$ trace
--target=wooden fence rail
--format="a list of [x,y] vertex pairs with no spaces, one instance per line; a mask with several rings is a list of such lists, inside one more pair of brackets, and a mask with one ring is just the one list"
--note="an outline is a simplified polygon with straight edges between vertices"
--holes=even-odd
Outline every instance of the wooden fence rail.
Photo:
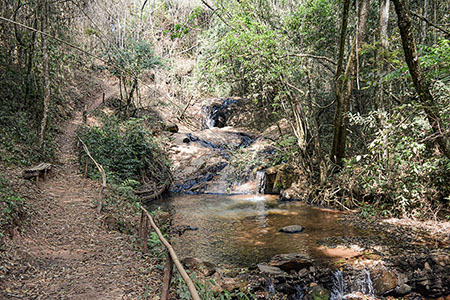
[[[201,300],[193,282],[186,272],[179,260],[174,250],[168,241],[165,239],[160,230],[156,225],[153,219],[147,210],[141,206],[142,211],[139,228],[139,236],[143,242],[143,250],[146,254],[148,250],[148,233],[149,225],[154,229],[158,237],[166,248],[167,250],[167,258],[164,271],[163,286],[161,296],[161,300],[167,300],[169,294],[169,290],[172,277],[172,272],[174,264],[185,282],[192,297],[192,300]],[[101,164],[98,163],[91,155],[85,143],[84,143],[79,136],[78,138],[81,143],[86,154],[94,163],[101,175],[102,179],[102,183],[99,194],[99,203],[96,210],[100,213],[102,206],[102,194],[107,185],[106,176],[105,172]],[[85,167],[85,172],[87,172],[87,167]]]
[[[101,175],[102,181],[101,187],[99,193],[99,201],[97,207],[97,212],[100,213],[102,209],[103,203],[102,197],[104,189],[106,188],[107,184],[106,178],[106,174],[102,165],[98,163],[97,162],[91,155],[86,145],[81,139],[79,136],[78,138],[82,145],[84,150],[88,157],[92,160],[99,171]],[[85,177],[87,177],[87,168],[88,164],[86,159],[85,173]]]
[[155,231],[157,235],[166,248],[168,252],[164,273],[162,294],[161,295],[161,300],[167,300],[171,280],[173,265],[174,263],[181,276],[187,285],[189,291],[193,300],[201,300],[193,282],[186,272],[184,268],[180,262],[174,250],[168,241],[165,239],[160,230],[156,225],[153,219],[147,210],[143,207],[141,207],[142,212],[140,224],[139,229],[139,235],[143,242],[143,248],[146,253],[147,249],[148,226],[150,222],[150,225]]

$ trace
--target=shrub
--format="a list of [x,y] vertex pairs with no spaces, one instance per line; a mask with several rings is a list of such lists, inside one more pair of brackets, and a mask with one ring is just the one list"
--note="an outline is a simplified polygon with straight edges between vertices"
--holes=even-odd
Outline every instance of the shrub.
[[[130,180],[138,181],[142,183],[153,183],[157,185],[167,182],[170,178],[168,158],[161,149],[159,140],[152,136],[152,132],[145,127],[145,119],[132,119],[121,122],[115,117],[104,118],[102,127],[81,127],[78,133],[80,137],[86,144],[91,154],[104,168],[109,181],[113,183],[120,183]],[[100,176],[94,166],[89,167],[89,176],[94,177]],[[80,148],[79,157],[82,166],[86,158],[84,151]]]
[[[448,208],[448,198],[450,190],[448,183],[450,179],[450,161],[444,156],[438,154],[429,134],[430,130],[429,124],[421,109],[413,105],[405,105],[400,107],[388,117],[380,113],[375,112],[376,118],[372,118],[373,122],[365,123],[369,127],[377,126],[373,139],[368,147],[368,154],[358,155],[347,161],[340,178],[347,190],[356,191],[362,198],[369,199],[372,205],[392,210],[394,214],[413,217],[428,217],[434,214],[441,208]],[[372,116],[364,118],[351,118],[352,123],[361,125]],[[388,120],[382,122],[383,126],[376,125],[375,119]]]
[[2,238],[6,231],[8,227],[13,226],[19,221],[23,214],[24,200],[21,195],[16,193],[11,190],[9,186],[9,182],[4,178],[0,175],[0,238]]

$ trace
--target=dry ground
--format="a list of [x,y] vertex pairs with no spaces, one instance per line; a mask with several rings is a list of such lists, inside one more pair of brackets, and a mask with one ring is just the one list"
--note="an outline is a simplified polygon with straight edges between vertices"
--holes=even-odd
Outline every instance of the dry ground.
[[[160,286],[158,272],[154,270],[151,258],[142,255],[137,246],[135,236],[108,230],[101,214],[96,214],[95,205],[98,196],[99,186],[96,182],[82,177],[76,155],[76,129],[81,121],[81,113],[79,112],[65,127],[59,141],[60,148],[58,153],[59,163],[56,167],[51,178],[39,186],[39,197],[32,199],[30,205],[33,209],[29,226],[25,226],[21,233],[16,233],[5,247],[1,266],[6,274],[4,278],[0,278],[0,299],[135,299],[154,298]],[[100,97],[88,106],[94,108],[102,101]],[[111,96],[113,91],[105,96]]]

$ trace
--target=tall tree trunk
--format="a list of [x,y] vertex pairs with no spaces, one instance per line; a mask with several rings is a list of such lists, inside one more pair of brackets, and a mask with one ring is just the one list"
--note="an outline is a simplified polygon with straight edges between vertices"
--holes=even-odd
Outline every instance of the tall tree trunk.
[[381,0],[380,9],[379,29],[380,33],[379,37],[381,45],[380,54],[377,59],[378,65],[378,87],[376,90],[376,97],[375,95],[377,109],[384,111],[386,106],[384,94],[385,85],[384,81],[384,77],[386,74],[386,69],[387,65],[386,63],[386,59],[388,48],[388,28],[389,18],[390,4],[390,0]]
[[43,111],[43,117],[41,122],[40,139],[39,143],[41,148],[44,146],[45,135],[46,131],[50,102],[50,90],[49,67],[49,60],[47,42],[47,38],[46,34],[48,29],[48,5],[47,0],[43,0],[41,13],[41,17],[42,35],[42,42],[43,64],[43,78],[44,88]]
[[398,26],[400,31],[405,58],[412,80],[420,101],[423,107],[436,138],[435,138],[440,150],[446,157],[450,159],[450,138],[444,125],[435,101],[429,89],[429,86],[421,70],[420,64],[413,32],[412,22],[408,10],[408,4],[406,0],[393,0],[398,19]]
[[[388,45],[389,41],[388,36],[388,29],[390,5],[390,0],[381,0],[380,7],[379,30],[380,33],[379,38],[381,45],[380,54],[377,58],[377,62],[378,84],[375,90],[376,107],[381,113],[379,116],[379,122],[383,129],[386,124],[386,120],[384,112],[389,111],[390,103],[387,103],[389,98],[384,96],[384,91],[386,88],[386,84],[384,78],[387,72],[387,61]],[[384,141],[383,148],[385,167],[388,170],[390,166],[389,151],[387,143],[388,136],[386,131],[384,129],[382,132]]]
[[[422,20],[422,32],[421,43],[424,44],[425,44],[427,35],[427,24],[425,20],[426,19]],[[428,17],[428,0],[424,0],[424,6],[422,15],[426,18]]]
[[[339,74],[343,72],[342,66],[339,66],[339,61],[335,82],[335,88],[337,104],[334,120],[334,130],[333,145],[331,153],[331,158],[333,162],[340,166],[341,166],[344,158],[345,158],[347,126],[348,120],[347,113],[349,109],[350,99],[353,89],[355,72],[357,60],[357,56],[359,55],[359,47],[364,40],[366,34],[368,15],[369,17],[370,0],[361,0],[360,2],[358,16],[358,24],[356,33],[352,43],[352,49],[349,55],[348,61],[343,75]],[[342,39],[346,38],[341,35],[341,46],[342,44]],[[345,34],[343,29],[340,34]],[[340,56],[338,60],[342,60]]]

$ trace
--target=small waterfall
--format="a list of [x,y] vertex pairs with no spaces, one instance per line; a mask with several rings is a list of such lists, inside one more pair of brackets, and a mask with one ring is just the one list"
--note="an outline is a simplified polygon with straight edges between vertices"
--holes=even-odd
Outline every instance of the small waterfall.
[[296,293],[294,294],[292,299],[298,300],[302,300],[303,299],[305,295],[303,290],[301,286],[299,284],[295,286]]
[[339,300],[343,299],[344,296],[346,291],[346,283],[343,275],[343,271],[341,270],[337,270],[333,275],[332,281],[333,283],[333,288],[331,294],[330,300]]
[[227,126],[227,120],[230,114],[230,106],[239,102],[237,99],[227,98],[221,102],[212,103],[211,105],[202,107],[202,111],[204,115],[204,128],[210,128],[217,127],[221,128]]
[[273,281],[270,277],[266,277],[267,288],[267,292],[268,290],[269,294],[274,295],[275,293],[275,288],[273,282]]
[[356,281],[356,287],[357,291],[361,292],[362,294],[370,296],[374,296],[374,289],[369,270],[365,269],[357,276]]
[[332,280],[333,284],[333,288],[331,294],[330,300],[351,299],[356,294],[367,296],[368,299],[374,298],[375,294],[373,284],[371,278],[370,273],[367,269],[363,269],[362,271],[354,276],[354,281],[350,290],[348,290],[347,285],[344,276],[343,271],[338,270],[333,274],[333,278]]
[[265,170],[260,170],[262,171],[257,171],[256,176],[256,192],[259,194],[264,194],[266,187],[266,174]]

